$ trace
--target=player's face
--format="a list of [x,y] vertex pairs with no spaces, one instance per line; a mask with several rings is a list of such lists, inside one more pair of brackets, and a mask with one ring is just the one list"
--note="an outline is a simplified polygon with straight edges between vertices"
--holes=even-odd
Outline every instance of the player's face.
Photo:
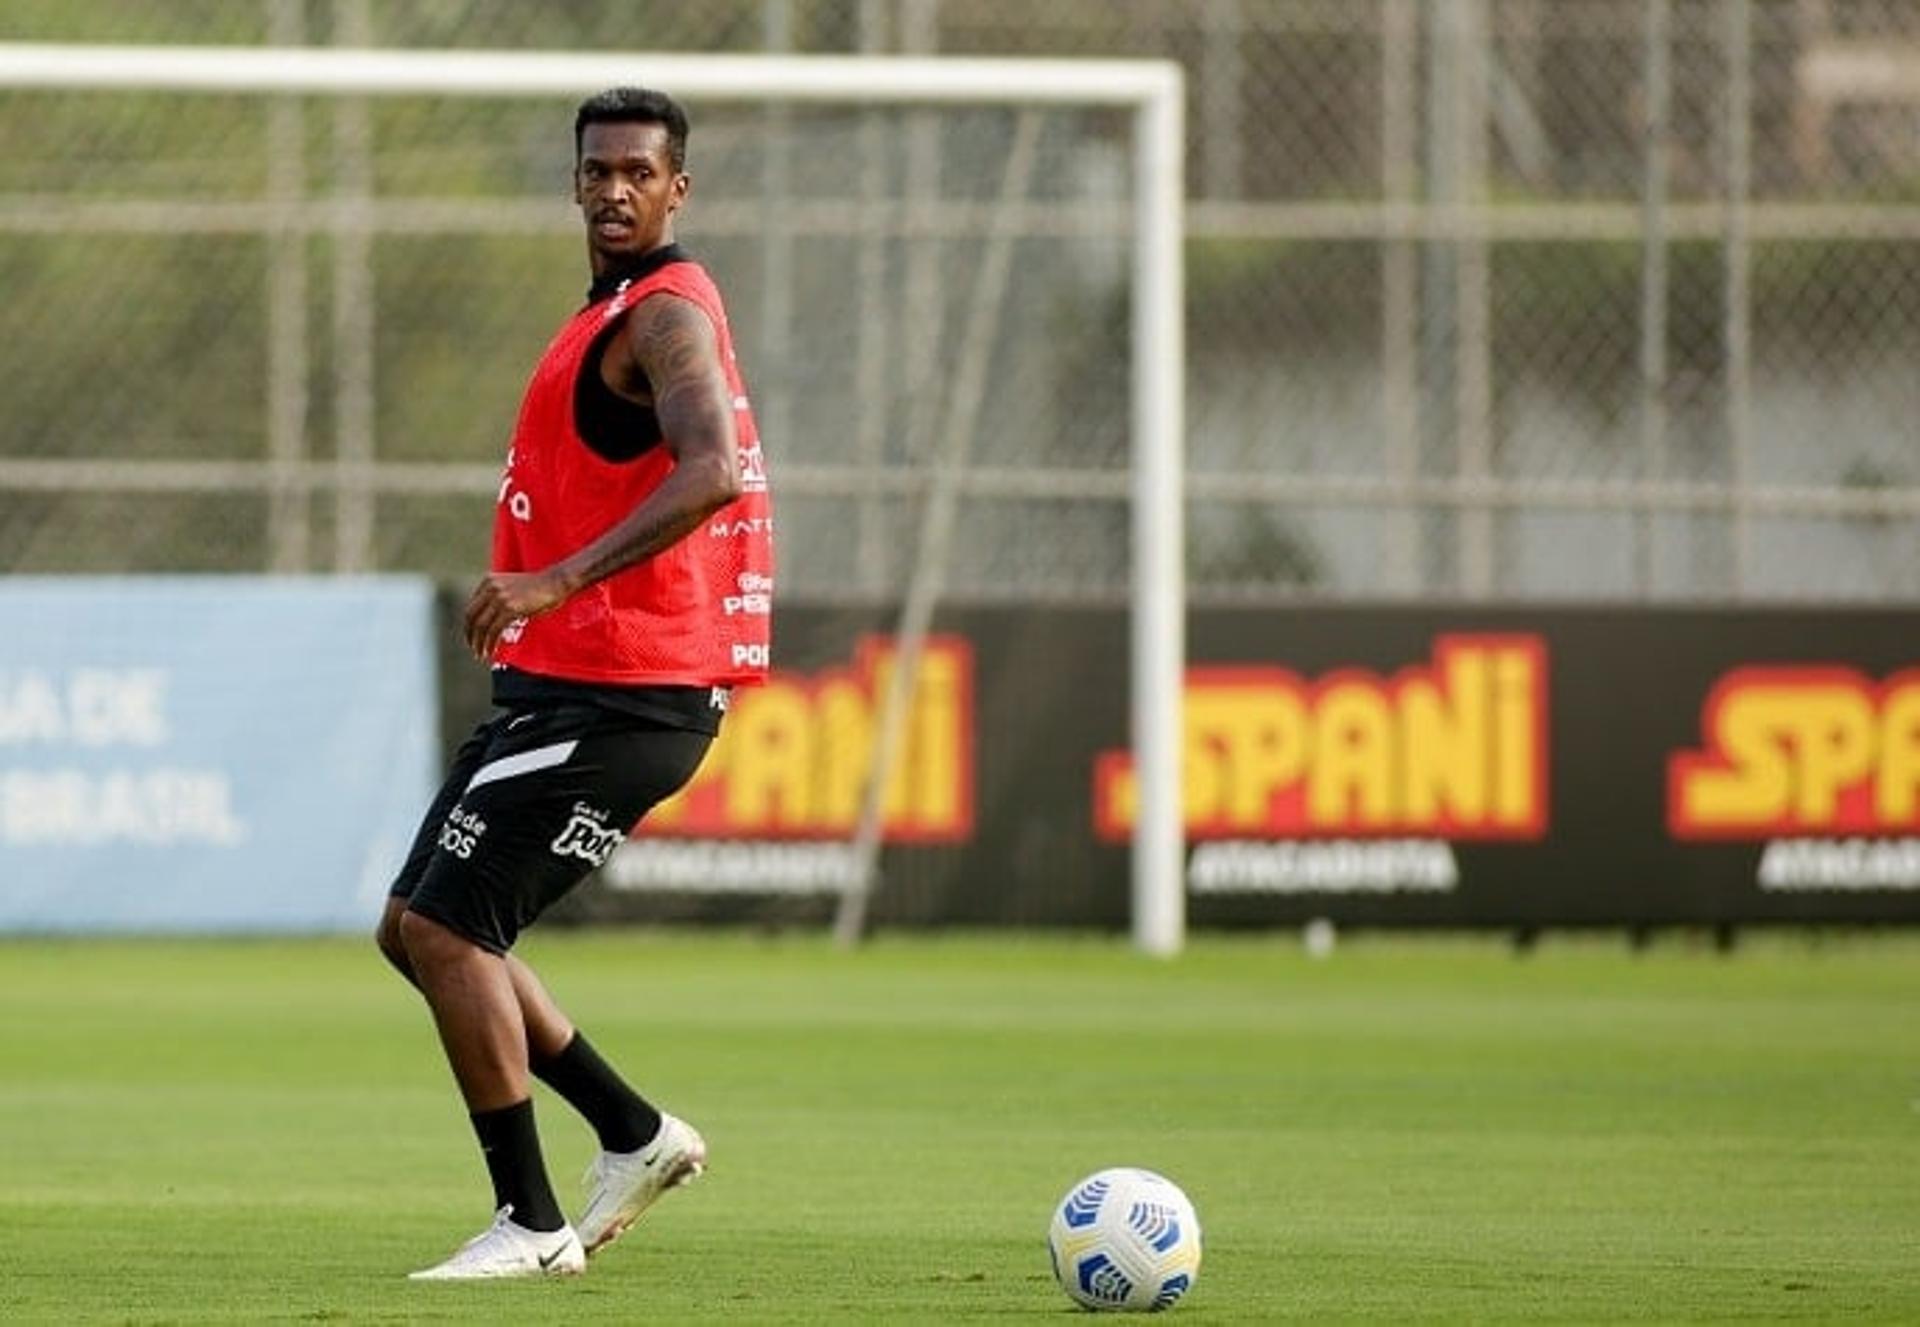
[[642,254],[670,240],[672,217],[686,198],[690,177],[671,168],[666,127],[655,123],[617,122],[587,125],[583,131],[579,161],[575,173],[575,197],[586,224],[590,250],[598,258],[612,260]]

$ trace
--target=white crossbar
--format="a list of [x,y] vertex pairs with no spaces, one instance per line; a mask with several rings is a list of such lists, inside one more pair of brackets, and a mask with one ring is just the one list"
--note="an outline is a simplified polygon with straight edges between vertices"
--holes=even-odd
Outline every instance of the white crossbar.
[[847,102],[1137,105],[1178,91],[1179,67],[1163,61],[807,56],[721,56],[632,53],[567,53],[474,51],[412,51],[302,47],[147,47],[0,43],[0,86],[286,94],[518,96],[580,96],[614,84],[658,85],[685,99]]

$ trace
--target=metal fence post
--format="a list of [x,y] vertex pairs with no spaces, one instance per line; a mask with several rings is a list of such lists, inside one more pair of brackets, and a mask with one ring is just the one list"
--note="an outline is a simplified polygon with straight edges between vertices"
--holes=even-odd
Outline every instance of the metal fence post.
[[[891,411],[888,388],[889,350],[893,335],[886,276],[895,241],[891,235],[872,225],[887,196],[895,121],[877,109],[862,110],[860,194],[863,226],[856,261],[859,311],[855,337],[855,446],[860,465],[876,473],[883,467]],[[860,588],[875,596],[884,592],[890,567],[884,496],[871,491],[859,497],[855,560]],[[886,30],[887,8],[883,0],[860,0],[857,45],[862,54],[882,54],[887,48]]]
[[[307,236],[295,217],[305,190],[304,149],[305,125],[303,103],[294,97],[275,97],[267,105],[267,194],[276,214],[273,229],[266,238],[268,318],[267,371],[267,453],[272,470],[267,511],[267,569],[278,573],[307,571],[311,556],[311,490],[303,472],[307,456],[306,424],[310,362],[307,322]],[[304,6],[300,0],[267,0],[268,39],[278,46],[297,46],[305,42]]]
[[1725,147],[1726,157],[1724,210],[1726,403],[1731,511],[1731,592],[1742,597],[1752,582],[1751,553],[1751,342],[1749,208],[1751,181],[1751,0],[1724,0],[1726,66],[1728,73]]
[[1656,583],[1657,524],[1654,511],[1646,502],[1646,488],[1664,479],[1666,434],[1668,238],[1666,234],[1670,121],[1670,0],[1647,0],[1644,63],[1645,93],[1641,317],[1639,404],[1641,497],[1635,516],[1635,587],[1641,598],[1653,597]]
[[[899,380],[906,385],[906,409],[895,435],[904,439],[905,461],[912,462],[918,449],[931,447],[942,396],[937,366],[946,323],[946,294],[943,264],[950,239],[933,227],[942,189],[942,154],[939,119],[933,112],[915,110],[907,112],[905,174],[902,191],[906,210],[900,293],[901,358]],[[899,40],[903,54],[932,55],[940,50],[940,0],[906,0],[900,17]]]
[[[335,570],[362,573],[374,567],[375,479],[375,285],[370,201],[373,188],[371,118],[366,100],[346,96],[335,102],[333,121],[334,216],[332,225],[334,417],[336,447]],[[336,0],[334,41],[337,45],[364,48],[374,44],[368,0]]]
[[[1489,239],[1486,226],[1487,115],[1489,60],[1486,0],[1455,0],[1451,38],[1455,46],[1457,63],[1451,112],[1458,209],[1464,223],[1456,243],[1457,320],[1455,402],[1460,477],[1470,485],[1490,479],[1494,470]],[[1470,497],[1461,514],[1461,588],[1468,596],[1485,597],[1496,589],[1493,506],[1483,498]]]
[[[1424,512],[1413,496],[1420,462],[1416,333],[1418,320],[1416,247],[1411,237],[1401,231],[1388,234],[1382,241],[1381,359],[1386,463],[1389,480],[1401,489],[1399,504],[1391,518],[1385,570],[1386,587],[1411,596],[1422,589],[1421,533]],[[1383,0],[1381,41],[1382,197],[1387,216],[1403,222],[1411,216],[1416,188],[1414,92],[1419,15],[1415,0]]]
[[1241,0],[1211,0],[1198,17],[1202,32],[1201,66],[1203,73],[1198,90],[1201,117],[1205,127],[1200,187],[1203,194],[1212,199],[1234,199],[1242,194],[1244,146],[1245,135],[1243,126],[1246,16]]
[[[787,217],[792,192],[790,162],[793,146],[793,110],[787,103],[768,102],[762,116],[762,186],[763,218],[759,324],[762,372],[773,374],[755,404],[757,422],[763,435],[777,447],[790,446],[793,434],[792,396],[798,385],[794,362],[794,236]],[[762,0],[762,49],[769,55],[789,54],[794,48],[793,0]]]

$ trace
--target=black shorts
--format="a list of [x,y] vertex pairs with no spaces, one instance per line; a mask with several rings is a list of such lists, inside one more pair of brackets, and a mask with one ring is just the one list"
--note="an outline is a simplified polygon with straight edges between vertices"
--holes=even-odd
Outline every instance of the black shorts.
[[411,910],[442,924],[493,953],[506,954],[524,927],[604,861],[648,810],[688,782],[714,739],[703,733],[661,725],[589,705],[569,705],[499,714],[480,725],[458,751],[390,892]]

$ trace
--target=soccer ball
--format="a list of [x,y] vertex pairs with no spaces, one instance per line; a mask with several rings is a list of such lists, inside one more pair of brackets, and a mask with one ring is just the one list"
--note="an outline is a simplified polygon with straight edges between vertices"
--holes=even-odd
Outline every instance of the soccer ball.
[[1201,1232],[1193,1206],[1178,1186],[1152,1170],[1113,1168],[1094,1173],[1073,1186],[1054,1211],[1048,1238],[1054,1274],[1065,1293],[1083,1307],[1096,1310],[1157,1311],[1170,1307],[1191,1289],[1201,1262]]

